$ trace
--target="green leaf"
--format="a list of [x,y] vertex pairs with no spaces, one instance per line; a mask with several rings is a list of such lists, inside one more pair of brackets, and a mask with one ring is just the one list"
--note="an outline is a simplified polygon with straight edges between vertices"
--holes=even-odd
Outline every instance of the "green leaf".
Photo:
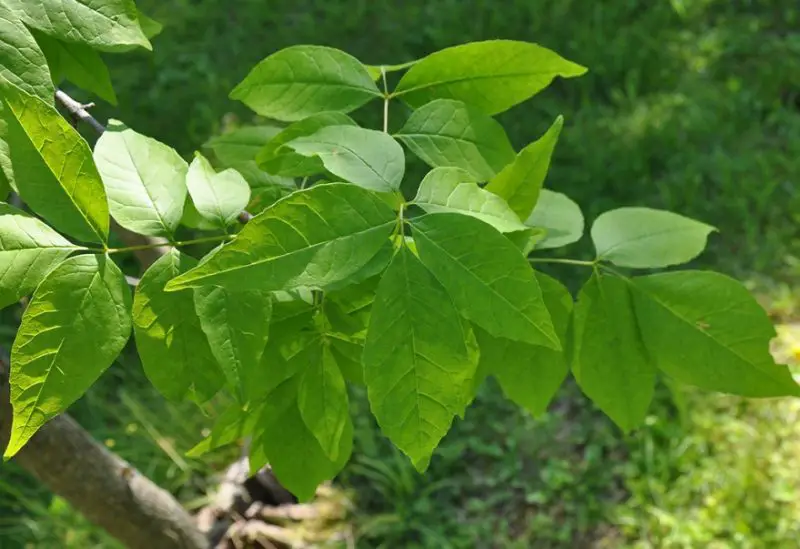
[[346,53],[329,47],[300,45],[286,48],[271,55],[259,63],[231,93],[230,98],[241,101],[257,113],[265,117],[286,121],[295,121],[324,111],[349,112],[382,95],[366,70],[357,59]]
[[414,60],[403,63],[391,65],[365,65],[365,67],[373,81],[377,81],[381,79],[383,72],[390,73],[405,70],[416,64],[419,60]]
[[[12,190],[9,182],[2,168],[3,161],[0,159],[0,201],[5,201]],[[2,139],[0,139],[0,147],[2,147]],[[2,122],[0,119],[0,125]],[[0,157],[3,155],[0,153]]]
[[83,394],[115,360],[127,342],[131,331],[131,295],[123,274],[109,258],[99,255],[80,255],[66,260],[50,272],[38,287],[24,313],[11,353],[10,392],[14,415],[11,437],[4,457],[12,457],[43,424],[65,410]]
[[411,221],[420,258],[447,290],[461,314],[494,336],[549,347],[557,350],[561,348],[538,284],[525,258],[514,244],[486,223],[469,216],[448,213],[426,214]]
[[303,421],[317,440],[326,456],[333,461],[337,460],[342,438],[351,420],[349,414],[349,404],[346,384],[331,349],[330,343],[320,339],[319,351],[315,360],[302,374],[298,391],[298,403]]
[[174,149],[123,126],[112,124],[95,145],[95,159],[107,191],[111,214],[122,227],[143,235],[171,237],[180,223],[187,194],[186,179],[188,165]]
[[308,501],[314,496],[316,488],[321,482],[331,479],[342,470],[352,453],[353,427],[349,417],[340,440],[337,460],[330,460],[324,453],[317,440],[304,423],[297,403],[298,377],[283,382],[266,399],[258,424],[259,430],[254,434],[253,447],[263,452],[278,480],[301,501]]
[[245,126],[210,139],[205,143],[205,147],[212,149],[217,159],[225,165],[230,167],[255,160],[258,152],[283,131],[280,127],[272,125],[259,125],[257,126]]
[[160,34],[163,30],[163,25],[140,11],[138,13],[139,23],[143,33],[147,38],[149,40]]
[[562,247],[577,241],[583,236],[584,228],[584,218],[579,206],[566,195],[546,189],[542,189],[534,210],[524,223],[529,226],[544,229],[546,232],[543,239],[536,243],[535,249],[548,249]]
[[638,268],[658,268],[685,263],[697,257],[705,248],[708,235],[717,229],[709,225],[666,211],[640,207],[627,207],[610,211],[600,215],[595,221],[591,229],[591,234],[597,253],[597,257],[623,267]]
[[326,169],[320,158],[314,156],[310,157],[293,152],[282,147],[287,143],[295,139],[312,135],[324,127],[349,125],[356,126],[355,122],[345,114],[336,112],[323,112],[295,122],[284,129],[278,134],[257,153],[256,160],[260,167],[269,173],[297,177],[303,177],[321,173]]
[[559,137],[563,124],[563,117],[559,115],[554,123],[541,138],[525,147],[496,177],[489,182],[486,189],[505,199],[514,211],[522,219],[526,219],[534,209],[548,171],[552,155]]
[[[544,414],[549,404],[569,372],[569,368],[563,351],[559,351],[493,336],[482,330],[475,329],[480,352],[479,370],[493,375],[499,383],[504,393],[510,400],[523,407],[536,417]],[[536,271],[535,276],[542,290],[542,295],[552,319],[563,348],[567,347],[567,333],[573,305],[572,297],[566,288],[556,280]]]
[[414,111],[404,126],[395,136],[409,148],[412,152],[432,167],[458,167],[467,171],[480,181],[489,180],[515,158],[515,152],[502,126],[496,121],[478,109],[459,101],[447,99],[437,99]]
[[407,247],[401,246],[379,283],[370,319],[363,359],[370,406],[384,434],[411,459],[417,469],[422,471],[426,469],[434,450],[449,429],[454,417],[461,414],[471,398],[472,380],[475,374],[478,356],[474,335],[458,314],[445,290]]
[[502,232],[524,231],[528,229],[503,199],[481,188],[469,173],[459,168],[445,168],[432,169],[424,178],[413,202],[428,213],[447,212],[455,212],[475,217],[491,225]]
[[270,318],[272,309],[272,298],[269,293],[251,290],[226,289],[214,286],[206,286],[195,289],[194,294],[195,309],[203,331],[207,336],[211,352],[218,362],[233,393],[242,403],[246,402],[246,397],[252,371],[259,365],[268,339]]
[[86,142],[72,126],[52,107],[37,97],[32,96],[10,84],[1,87],[4,106],[4,118],[7,124],[6,138],[10,149],[9,159],[17,189],[23,199],[33,211],[46,219],[53,227],[82,241],[105,242],[109,232],[109,216],[107,200],[103,184],[91,156],[91,150]]
[[260,412],[260,406],[251,411],[244,410],[239,403],[234,403],[225,409],[216,420],[209,435],[192,448],[186,453],[187,457],[199,457],[211,451],[237,442],[246,436],[251,435]]
[[213,355],[195,308],[193,292],[165,292],[164,287],[169,280],[195,266],[196,260],[173,249],[153,264],[145,273],[137,286],[133,303],[133,319],[136,345],[145,373],[157,390],[170,400],[179,401],[191,397],[201,400],[206,400],[213,396],[224,383],[225,378]]
[[800,396],[800,389],[785,366],[776,364],[770,352],[770,342],[777,334],[766,313],[745,288],[737,281],[719,273],[695,271],[681,271],[633,278],[631,282],[640,329],[646,346],[659,368],[677,381],[705,389],[751,397]]
[[230,168],[216,174],[210,163],[201,154],[197,153],[188,170],[186,180],[188,192],[199,215],[218,229],[224,229],[229,225],[236,222],[238,216],[247,205],[250,198],[250,187],[242,176],[235,170]]
[[99,53],[90,47],[82,44],[62,42],[37,31],[35,38],[45,55],[55,82],[59,82],[62,78],[67,80],[79,87],[96,95],[114,105],[118,104],[116,94],[115,94],[108,69]]
[[4,203],[0,203],[0,279],[0,308],[8,306],[34,290],[48,272],[80,247],[71,243],[40,220]]
[[4,1],[0,3],[0,82],[7,81],[28,93],[35,96],[44,101],[49,105],[53,103],[54,87],[48,68],[45,56],[31,33],[16,15],[12,13]]
[[301,287],[316,287],[320,288],[353,275],[371,260],[386,242],[395,225],[395,215],[389,206],[373,193],[352,185],[336,183],[316,186],[293,194],[279,201],[251,220],[234,239],[205,259],[198,267],[175,279],[168,286],[169,291],[210,284],[246,289],[260,289],[266,291],[289,290]]
[[399,190],[405,170],[405,156],[399,143],[386,133],[348,125],[323,127],[311,135],[294,139],[283,145],[304,156],[318,158],[329,172],[345,180],[367,189],[379,192],[390,192]]
[[151,46],[139,25],[138,12],[133,0],[38,0],[34,2],[27,0],[3,0],[11,9],[16,11],[25,24],[62,41],[84,44],[101,51],[125,51],[133,47],[142,47],[151,51]]
[[288,192],[298,189],[295,180],[289,177],[273,175],[261,170],[255,161],[248,161],[231,166],[243,176],[253,190],[266,187],[279,187],[288,193]]
[[434,99],[441,98],[457,99],[474,106],[491,115],[502,112],[534,95],[549,85],[556,76],[567,78],[579,76],[586,72],[586,68],[566,60],[554,52],[536,44],[509,40],[490,40],[450,47],[427,56],[412,66],[399,82],[393,95],[398,96],[413,107],[418,107]]
[[[634,310],[633,298],[627,283],[622,279],[611,276],[599,276],[596,272],[581,290],[574,310],[573,329],[572,371],[583,392],[625,432],[639,426],[644,420],[654,392],[656,369],[644,346]],[[682,345],[681,340],[673,340],[671,344],[675,346]]]

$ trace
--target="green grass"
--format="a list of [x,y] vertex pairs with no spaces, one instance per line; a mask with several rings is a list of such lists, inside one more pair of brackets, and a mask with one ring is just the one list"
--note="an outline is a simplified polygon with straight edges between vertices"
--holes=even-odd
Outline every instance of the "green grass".
[[[345,49],[368,63],[396,63],[466,41],[501,37],[537,41],[590,68],[585,78],[556,82],[549,90],[500,118],[517,148],[537,138],[560,112],[567,119],[546,186],[573,195],[591,219],[605,209],[631,204],[672,209],[720,227],[700,264],[759,281],[757,287],[767,287],[776,317],[797,318],[800,234],[800,6],[787,1],[735,2],[724,0],[617,0],[599,3],[582,0],[410,0],[402,2],[283,0],[140,0],[141,8],[167,25],[152,54],[109,56],[121,106],[99,105],[97,116],[118,118],[188,154],[228,126],[251,121],[250,113],[226,96],[256,62],[277,49],[297,43],[320,43]],[[796,464],[800,455],[796,403],[781,400],[752,403],[689,391],[681,415],[663,386],[644,428],[624,437],[568,383],[547,415],[536,420],[506,402],[491,382],[445,441],[423,477],[382,438],[366,410],[366,400],[355,390],[356,455],[338,481],[355,492],[360,547],[461,548],[790,548],[799,546],[800,508]],[[171,405],[156,396],[134,362],[115,366],[72,411],[92,433],[186,502],[197,505],[213,474],[237,453],[215,453],[195,461],[182,456],[211,423],[193,405]],[[107,538],[12,465],[3,464],[0,485],[0,547],[115,547]],[[14,310],[4,311],[2,338],[13,336]],[[556,269],[576,289],[585,273]],[[360,116],[366,122],[377,123],[380,106],[375,103]],[[573,257],[591,253],[586,240],[566,251]],[[391,112],[396,124],[402,109]]]

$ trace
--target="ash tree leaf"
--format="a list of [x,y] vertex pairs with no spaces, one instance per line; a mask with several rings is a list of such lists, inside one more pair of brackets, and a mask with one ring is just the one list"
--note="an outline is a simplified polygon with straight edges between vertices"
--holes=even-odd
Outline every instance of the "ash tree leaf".
[[478,357],[474,336],[466,323],[462,322],[444,288],[407,247],[401,246],[379,283],[370,318],[363,358],[364,376],[371,408],[384,434],[409,457],[419,472],[426,469],[434,450],[449,429],[455,416],[462,414],[471,397],[472,380],[475,374]]
[[259,125],[242,127],[210,139],[205,143],[205,147],[212,149],[216,157],[222,164],[232,167],[244,163],[256,160],[257,153],[274,139],[282,130],[279,126],[271,125]]
[[202,401],[211,398],[224,384],[225,378],[213,354],[195,308],[193,292],[165,292],[164,288],[168,281],[196,265],[196,260],[174,249],[156,261],[145,273],[136,288],[133,304],[133,322],[136,345],[145,373],[157,390],[170,400],[180,401],[190,397]]
[[186,177],[188,165],[174,149],[121,125],[113,124],[98,140],[95,146],[95,159],[107,192],[111,214],[122,227],[143,235],[171,237],[180,223],[187,194]]
[[348,396],[346,384],[332,351],[330,343],[319,338],[319,351],[314,362],[303,372],[298,389],[298,404],[304,423],[317,440],[326,456],[333,461],[337,460],[342,438],[350,421]]
[[395,214],[387,204],[373,193],[352,185],[340,183],[320,185],[289,195],[252,219],[233,240],[212,253],[197,267],[176,278],[168,286],[169,291],[209,284],[244,289],[259,289],[265,291],[291,290],[302,287],[322,287],[346,279],[356,273],[378,253],[389,237],[396,223]]
[[40,220],[4,203],[0,203],[0,308],[10,305],[32,292],[50,270],[62,262],[73,252],[82,249],[67,240]]
[[735,280],[719,273],[696,271],[681,271],[632,278],[631,283],[639,326],[646,346],[655,360],[658,368],[679,382],[697,386],[704,389],[750,397],[800,396],[800,389],[786,366],[777,364],[770,352],[770,342],[777,334],[766,313],[745,288]]
[[241,403],[245,403],[253,371],[259,366],[268,339],[273,297],[268,293],[255,290],[243,290],[229,289],[213,286],[205,286],[194,289],[194,301],[195,309],[202,330],[207,336],[211,352],[221,368],[229,387]]
[[[600,276],[595,273],[581,290],[574,310],[573,327],[572,371],[575,378],[584,393],[626,433],[643,422],[654,393],[656,368],[644,345],[634,310],[633,297],[626,281],[618,277]],[[673,340],[672,345],[681,345],[680,340]]]
[[532,227],[545,229],[544,237],[536,243],[535,249],[547,249],[558,248],[576,242],[583,236],[585,221],[580,207],[566,195],[546,189],[542,189],[539,198],[531,215],[526,219],[525,224]]
[[12,457],[42,425],[63,411],[83,394],[115,360],[129,339],[131,328],[131,295],[123,274],[108,257],[99,255],[80,255],[66,260],[51,271],[37,288],[23,316],[11,353],[10,389],[13,418],[11,438],[5,452],[6,457]]
[[426,104],[414,111],[404,126],[395,136],[417,156],[432,167],[456,167],[466,170],[479,181],[485,181],[491,179],[515,158],[515,152],[502,126],[495,120],[478,109],[459,101],[448,99],[439,99]]
[[117,105],[117,98],[111,80],[108,68],[98,52],[88,46],[82,44],[63,42],[37,31],[34,36],[46,58],[54,81],[59,82],[64,78],[77,86],[98,96],[113,105]]
[[525,231],[529,230],[503,199],[492,193],[481,188],[469,173],[459,168],[445,168],[432,169],[424,178],[413,202],[428,213],[453,212],[475,217],[491,225],[501,232]]
[[163,25],[140,11],[139,10],[138,17],[139,23],[142,31],[148,40],[149,40],[159,35],[163,30]]
[[228,406],[216,419],[209,435],[193,447],[186,453],[186,457],[199,457],[219,448],[238,442],[243,438],[252,434],[260,412],[260,405],[253,406],[246,409],[242,407],[240,403],[237,402]]
[[347,125],[324,127],[310,135],[296,138],[283,145],[304,156],[319,159],[326,170],[348,182],[373,191],[382,192],[398,191],[405,171],[405,157],[401,146],[394,138],[383,132]]
[[600,215],[592,225],[591,234],[597,253],[598,259],[609,261],[621,267],[640,268],[660,268],[685,263],[700,255],[705,248],[708,235],[717,230],[713,227],[672,212],[641,207],[626,207],[613,210]]
[[498,114],[531,97],[549,85],[556,76],[567,78],[579,76],[586,72],[586,68],[565,59],[554,52],[536,44],[510,40],[489,40],[451,47],[431,54],[414,64],[398,83],[393,95],[401,98],[412,107],[418,107],[438,98],[456,99],[472,105],[490,115]]
[[349,112],[382,95],[366,70],[358,60],[345,52],[332,48],[320,46],[298,45],[283,49],[269,56],[258,64],[230,94],[231,98],[242,102],[258,114],[270,118],[283,121],[295,121],[325,111]]
[[[5,201],[12,190],[9,182],[2,168],[2,160],[0,160],[0,201]],[[0,139],[0,148],[2,148],[2,139]],[[0,153],[0,157],[2,157],[2,153]],[[2,124],[1,120],[0,124]]]
[[550,161],[563,125],[563,117],[559,116],[553,124],[542,137],[527,146],[488,183],[486,189],[505,199],[514,211],[520,218],[525,219],[530,215],[538,201],[543,184],[549,169]]
[[561,348],[538,284],[525,258],[514,244],[489,225],[471,216],[449,213],[435,213],[412,219],[413,233],[420,259],[446,289],[461,314],[494,336],[557,349]]
[[30,31],[9,8],[5,2],[0,2],[0,82],[7,81],[51,106],[55,91],[45,56]]
[[285,144],[298,138],[310,136],[323,128],[330,126],[356,126],[355,122],[345,114],[336,112],[323,112],[300,120],[289,125],[278,134],[257,153],[256,160],[260,168],[272,174],[295,177],[304,177],[318,174],[325,171],[325,167],[321,159],[315,156],[308,156],[296,153],[287,148],[282,148]]
[[199,216],[216,228],[223,229],[236,222],[238,216],[247,205],[250,199],[250,188],[247,182],[238,172],[230,168],[217,173],[206,159],[201,154],[197,153],[187,172],[186,185],[193,204],[197,211]]
[[[476,335],[480,351],[479,371],[493,375],[497,380],[507,398],[524,408],[536,417],[544,414],[549,404],[569,372],[569,368],[564,352],[493,336],[480,329],[476,329]],[[537,271],[535,276],[542,290],[542,295],[563,348],[567,348],[567,334],[573,306],[573,299],[567,289],[558,281]]]
[[25,24],[62,41],[84,44],[98,50],[112,52],[126,51],[139,46],[151,51],[151,46],[139,25],[138,12],[133,0],[38,0],[34,2],[27,0],[3,0],[5,4],[15,11]]
[[9,146],[9,161],[18,192],[32,210],[47,220],[54,228],[79,240],[91,242],[106,242],[109,230],[109,211],[103,183],[92,159],[91,149],[77,131],[50,105],[10,84],[0,86],[4,108],[4,117],[7,127],[5,138]]
[[282,383],[270,393],[265,401],[253,438],[252,447],[266,458],[280,483],[302,502],[310,500],[314,496],[317,486],[324,481],[333,479],[344,467],[352,453],[353,431],[352,421],[348,421],[342,434],[336,460],[329,459],[323,451],[317,440],[306,426],[302,418],[298,404],[298,391],[299,379],[294,377]]
[[408,69],[420,60],[414,60],[403,63],[390,65],[364,65],[374,82],[381,79],[383,72],[388,73],[402,71]]

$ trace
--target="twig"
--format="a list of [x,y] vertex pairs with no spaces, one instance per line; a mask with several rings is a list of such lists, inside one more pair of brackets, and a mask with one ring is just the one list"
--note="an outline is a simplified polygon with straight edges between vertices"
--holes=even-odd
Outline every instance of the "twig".
[[[82,104],[75,100],[62,90],[58,89],[55,93],[55,99],[60,104],[78,121],[83,122],[91,126],[98,134],[102,134],[106,131],[106,127],[90,114],[86,109],[94,106],[94,103],[86,104]],[[240,223],[245,224],[249,222],[253,216],[248,211],[242,211],[237,218]]]

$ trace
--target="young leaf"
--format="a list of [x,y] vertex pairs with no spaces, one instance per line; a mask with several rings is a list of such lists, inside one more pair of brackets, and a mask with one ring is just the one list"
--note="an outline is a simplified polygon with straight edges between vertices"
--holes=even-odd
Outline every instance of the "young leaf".
[[299,137],[287,142],[284,146],[303,156],[318,158],[329,172],[361,187],[378,192],[390,192],[399,190],[405,169],[405,158],[401,145],[390,136],[383,132],[346,125],[324,127],[309,136]]
[[201,218],[207,221],[216,228],[223,229],[236,221],[238,216],[247,205],[250,198],[250,187],[243,177],[236,171],[229,168],[217,174],[209,162],[198,152],[189,167],[186,179],[186,185],[193,204]]
[[123,227],[140,234],[152,236],[172,236],[180,222],[187,193],[186,180],[188,165],[174,149],[123,126],[118,125],[107,130],[98,140],[95,147],[95,159],[107,191],[109,204],[112,216]]
[[53,103],[54,87],[48,68],[46,59],[30,31],[8,7],[4,0],[0,5],[0,82],[7,81],[28,93],[35,96],[44,101],[49,105]]
[[420,60],[413,60],[401,64],[385,65],[365,65],[365,67],[373,81],[379,81],[384,73],[388,73],[406,70],[418,62]]
[[143,33],[149,40],[160,34],[163,30],[163,25],[140,11],[139,10],[138,15],[139,23]]
[[472,380],[476,369],[478,357],[474,336],[466,323],[462,322],[445,290],[407,247],[401,246],[379,284],[369,324],[363,359],[365,377],[371,409],[385,435],[410,458],[416,468],[422,472],[426,469],[434,450],[449,429],[454,417],[461,414],[471,397]]
[[428,213],[447,212],[454,212],[473,216],[491,225],[501,232],[523,231],[528,229],[503,199],[481,188],[469,173],[459,168],[434,168],[424,177],[413,202]]
[[776,364],[769,350],[770,341],[776,336],[775,330],[766,313],[740,283],[719,273],[695,271],[683,271],[632,278],[631,282],[639,325],[647,348],[661,370],[678,381],[705,389],[751,397],[800,396],[800,389],[785,366]]
[[344,184],[324,184],[294,193],[278,202],[251,220],[234,239],[205,259],[199,266],[170,282],[168,291],[210,284],[233,287],[239,289],[260,289],[264,291],[289,290],[305,286],[322,288],[331,283],[345,279],[359,271],[384,245],[395,225],[395,215],[389,206],[373,193],[352,185]]
[[43,101],[8,83],[1,86],[5,120],[7,124],[6,138],[10,148],[9,158],[16,186],[21,196],[33,211],[45,218],[53,227],[82,241],[105,242],[109,232],[109,215],[105,189],[92,159],[90,147],[74,128],[52,107]]
[[213,138],[207,141],[204,146],[213,150],[215,156],[222,164],[232,167],[244,163],[255,160],[258,152],[283,131],[280,127],[272,125],[259,125],[257,126],[245,126]]
[[271,392],[265,402],[258,424],[258,429],[254,435],[252,446],[262,452],[269,462],[278,480],[301,501],[307,501],[314,496],[316,488],[321,482],[332,479],[346,465],[352,451],[353,428],[349,416],[341,437],[337,460],[330,460],[324,453],[317,440],[304,423],[297,403],[298,379],[295,377],[284,382]]
[[239,403],[234,403],[226,408],[217,418],[211,430],[210,434],[187,452],[187,457],[199,457],[211,451],[237,442],[246,436],[251,435],[256,425],[255,425],[260,413],[260,405],[248,410],[243,409]]
[[445,99],[439,99],[426,104],[414,111],[404,126],[395,136],[417,156],[432,167],[455,167],[464,169],[479,181],[489,180],[515,158],[515,152],[502,126],[496,121],[481,111],[460,101]]
[[[564,352],[493,336],[480,329],[475,329],[480,352],[479,370],[495,377],[507,397],[530,412],[534,416],[542,415],[569,372],[568,366]],[[535,275],[542,290],[542,295],[563,348],[567,346],[567,333],[573,305],[572,297],[566,288],[558,281],[537,271]]]
[[435,213],[417,218],[411,221],[420,258],[447,290],[461,314],[492,335],[559,350],[561,346],[543,299],[539,286],[528,263],[515,245],[486,223],[469,216],[449,213]]
[[90,47],[82,44],[65,42],[60,41],[40,32],[35,32],[35,38],[46,58],[54,81],[58,82],[63,78],[83,89],[93,93],[112,104],[116,106],[117,100],[108,69],[99,53]]
[[399,82],[393,95],[401,97],[412,107],[418,107],[434,99],[441,98],[457,99],[474,106],[491,115],[502,112],[534,95],[549,85],[557,75],[566,78],[580,76],[586,72],[586,68],[566,60],[554,52],[536,44],[509,40],[490,40],[450,47],[427,56],[412,66]]
[[579,206],[566,195],[546,189],[542,189],[534,210],[524,223],[531,227],[541,228],[546,231],[543,239],[536,243],[535,249],[548,249],[562,247],[577,241],[583,236],[584,228],[584,218]]
[[[654,392],[656,370],[644,346],[634,310],[632,295],[626,281],[617,277],[594,274],[581,290],[574,312],[573,333],[572,371],[583,392],[624,431],[629,431],[643,422]],[[680,345],[679,340],[673,340],[672,345]]]
[[623,267],[638,268],[658,268],[685,263],[697,257],[705,248],[708,235],[717,229],[713,227],[668,211],[637,207],[627,207],[610,211],[600,215],[595,221],[591,229],[591,234],[597,253],[597,257]]
[[319,352],[315,361],[302,373],[298,390],[298,404],[303,421],[317,440],[326,456],[333,461],[337,460],[342,438],[350,421],[349,406],[346,383],[332,353],[330,343],[320,339]]
[[319,157],[310,157],[299,154],[286,149],[281,149],[283,145],[295,139],[312,135],[324,127],[333,126],[356,126],[355,122],[345,114],[336,112],[323,112],[290,124],[278,134],[257,153],[256,160],[259,166],[266,171],[272,174],[296,177],[303,177],[321,173],[326,169]]
[[525,219],[530,215],[538,201],[541,189],[549,168],[552,155],[563,125],[563,118],[559,115],[556,120],[543,136],[520,151],[512,162],[508,163],[498,175],[488,183],[486,189],[503,198],[507,201],[511,208],[521,219]]
[[26,309],[12,349],[10,380],[11,402],[14,413],[11,438],[5,453],[6,458],[13,456],[43,424],[63,411],[83,394],[113,362],[128,340],[131,329],[131,295],[123,274],[109,258],[99,255],[80,255],[66,260],[50,272],[38,287]]
[[286,48],[271,55],[259,63],[231,93],[230,98],[241,101],[257,113],[265,117],[286,121],[295,121],[324,111],[349,112],[382,95],[366,70],[357,59],[346,53],[329,47],[300,45]]
[[214,286],[205,286],[194,289],[194,300],[195,308],[202,330],[207,336],[211,352],[218,362],[233,393],[242,403],[246,402],[246,397],[251,380],[249,375],[260,363],[268,339],[270,318],[272,309],[272,298],[269,293],[253,290],[245,290],[227,289]]
[[101,51],[125,51],[133,47],[142,47],[149,50],[153,48],[139,26],[138,13],[133,0],[3,0],[11,9],[15,11],[25,24],[62,41],[84,44]]
[[203,331],[194,306],[193,292],[165,293],[164,287],[168,281],[196,265],[196,260],[173,249],[157,261],[147,270],[137,286],[133,304],[133,320],[136,345],[145,373],[157,390],[170,400],[179,401],[191,396],[204,401],[214,395],[224,383],[225,378],[211,351],[207,337]]
[[0,203],[0,279],[0,308],[8,306],[33,291],[48,272],[80,247],[71,243],[40,220],[4,203]]

